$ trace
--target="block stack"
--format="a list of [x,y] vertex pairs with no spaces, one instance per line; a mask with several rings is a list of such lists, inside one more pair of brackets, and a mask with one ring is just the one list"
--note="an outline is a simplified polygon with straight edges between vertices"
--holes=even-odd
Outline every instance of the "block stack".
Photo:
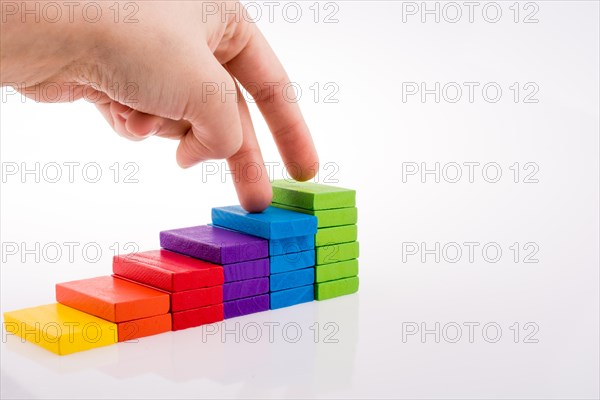
[[324,300],[356,292],[359,286],[358,269],[359,244],[357,240],[357,219],[356,196],[353,190],[309,182],[298,182],[286,180],[273,181],[273,206],[297,212],[315,216],[318,221],[318,230],[315,237],[316,254],[315,277],[315,300]]
[[268,244],[267,240],[237,232],[208,225],[164,231],[160,233],[160,243],[163,248],[219,266],[223,271],[222,299],[223,303],[223,315],[225,319],[267,310],[269,309],[269,271]]
[[113,272],[116,277],[120,278],[161,291],[169,296],[172,325],[172,330],[178,330],[215,322],[223,320],[223,286],[224,278],[223,267],[165,250],[155,250],[113,257]]
[[323,300],[356,292],[358,288],[358,271],[357,212],[354,191],[325,185],[276,180],[273,185],[273,205],[261,213],[248,213],[239,206],[221,207],[212,209],[212,224],[160,232],[160,244],[163,249],[113,257],[113,275],[56,284],[56,303],[4,313],[5,332],[26,339],[58,354],[66,354],[169,331],[189,328],[266,310],[286,307],[314,300]]
[[317,219],[313,216],[272,207],[268,208],[261,213],[249,213],[239,206],[229,206],[225,207],[212,208],[212,224],[233,230],[260,237],[268,240],[270,263],[270,309],[277,309],[314,300],[314,289],[313,285],[315,274],[314,268],[315,262],[314,236],[317,231]]

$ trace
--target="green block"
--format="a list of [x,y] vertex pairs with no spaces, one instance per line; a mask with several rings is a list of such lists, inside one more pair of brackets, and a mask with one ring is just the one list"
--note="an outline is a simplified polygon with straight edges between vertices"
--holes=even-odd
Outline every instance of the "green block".
[[359,280],[358,275],[354,277],[346,278],[327,282],[319,283],[315,283],[315,300],[325,300],[350,294],[357,292],[359,287]]
[[343,261],[354,259],[359,257],[359,243],[355,241],[355,242],[328,245],[326,246],[316,247],[316,265],[328,264]]
[[342,243],[355,242],[357,239],[357,225],[345,225],[347,226],[342,226],[318,229],[315,238],[315,247]]
[[322,228],[347,225],[352,225],[357,223],[357,208],[355,207],[344,208],[325,210],[309,210],[297,207],[285,205],[284,204],[272,203],[272,206],[293,211],[316,216],[318,220],[318,228]]
[[273,202],[290,206],[298,207],[311,210],[320,210],[342,208],[355,207],[356,203],[355,197],[356,193],[354,190],[342,188],[310,182],[299,182],[287,180],[277,180],[272,183],[273,191]]
[[340,262],[322,265],[315,265],[315,281],[316,283],[336,280],[349,277],[353,277],[358,275],[358,259],[351,259],[353,260],[342,261]]

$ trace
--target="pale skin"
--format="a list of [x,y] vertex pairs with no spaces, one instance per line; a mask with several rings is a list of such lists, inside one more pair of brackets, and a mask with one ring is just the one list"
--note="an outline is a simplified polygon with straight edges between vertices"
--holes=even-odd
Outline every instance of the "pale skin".
[[[114,1],[100,3],[103,17],[93,24],[75,9],[71,14],[65,9],[60,20],[44,14],[37,22],[34,15],[23,15],[19,2],[0,0],[1,19],[0,40],[0,84],[14,86],[24,94],[43,102],[44,86],[62,85],[63,102],[79,98],[93,99],[98,109],[118,134],[132,140],[142,140],[152,135],[179,140],[176,158],[179,165],[185,169],[208,159],[227,159],[231,169],[238,172],[232,176],[240,203],[247,211],[263,211],[270,203],[272,195],[270,183],[244,96],[231,94],[239,91],[238,82],[252,95],[273,136],[284,163],[293,166],[287,169],[295,180],[308,180],[316,174],[318,157],[309,131],[297,103],[290,101],[281,90],[289,80],[284,68],[255,24],[224,10],[242,10],[235,2],[175,1],[139,1],[134,23],[115,22]],[[256,173],[242,174],[243,166],[250,164],[261,169],[260,180]],[[86,2],[77,2],[84,7]]]

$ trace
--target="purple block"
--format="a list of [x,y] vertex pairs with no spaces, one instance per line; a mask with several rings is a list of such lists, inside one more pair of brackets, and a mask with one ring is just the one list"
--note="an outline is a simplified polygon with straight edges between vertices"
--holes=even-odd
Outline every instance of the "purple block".
[[268,258],[263,258],[263,259],[241,262],[242,263],[227,264],[223,265],[224,275],[224,282],[231,282],[269,276],[270,272],[270,263]]
[[223,284],[223,302],[254,296],[269,292],[269,280],[268,276],[263,278],[258,278]]
[[162,247],[169,250],[214,263],[223,265],[268,257],[268,240],[262,239],[241,233],[206,225],[160,232],[160,243]]
[[227,319],[245,315],[269,310],[269,294],[265,294],[257,296],[245,298],[226,302],[223,303],[224,307],[224,318]]

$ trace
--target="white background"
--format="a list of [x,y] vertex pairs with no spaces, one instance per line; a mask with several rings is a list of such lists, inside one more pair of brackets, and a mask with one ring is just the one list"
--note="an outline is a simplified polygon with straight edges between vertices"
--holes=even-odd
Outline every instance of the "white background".
[[[459,23],[403,15],[403,2],[336,2],[333,8],[321,3],[318,23],[310,2],[301,3],[302,19],[292,24],[277,7],[272,23],[265,14],[257,22],[302,91],[301,104],[323,162],[339,166],[332,178],[358,192],[361,289],[357,295],[239,318],[210,328],[240,330],[239,344],[234,334],[208,336],[204,327],[169,333],[61,358],[11,336],[2,340],[2,398],[208,397],[599,398],[598,152],[599,148],[599,10],[597,2],[535,2],[538,23],[522,23],[535,7],[521,5],[517,24],[509,2],[499,2],[503,17],[495,24],[482,18],[482,2],[470,24],[465,5]],[[87,183],[78,168],[72,184],[66,177],[54,184],[31,176],[6,176],[1,188],[1,230],[3,247],[16,242],[19,254],[2,253],[1,312],[54,302],[54,283],[110,273],[114,243],[122,252],[129,241],[142,250],[157,248],[159,230],[209,223],[211,207],[237,203],[230,177],[202,176],[202,167],[181,171],[174,161],[176,143],[154,137],[142,143],[130,143],[113,133],[92,104],[36,104],[4,89],[1,107],[1,167],[68,162],[99,163],[103,175],[98,183]],[[433,95],[402,97],[407,82],[426,83],[428,88],[453,82],[479,82],[471,103],[465,85],[461,100],[449,103],[452,92],[435,103]],[[432,249],[437,244],[460,243],[463,257],[453,264],[449,246],[437,263],[432,255],[402,253],[414,243]],[[266,161],[281,161],[263,121],[252,111]],[[438,184],[432,175],[402,176],[408,165],[449,166]],[[452,183],[451,163],[480,162],[470,183],[464,165],[462,180]],[[56,253],[22,256],[23,248],[37,245],[50,251],[57,242],[64,254],[55,262]],[[503,88],[498,103],[483,98],[481,87],[491,81]],[[489,183],[493,170],[482,176],[481,165],[497,162],[503,174],[497,183]],[[498,262],[484,259],[481,250],[487,242],[503,250]],[[138,165],[137,183],[124,183],[125,163]],[[439,334],[403,336],[409,326],[434,330],[439,322]],[[537,85],[536,103],[523,102],[527,82]],[[334,323],[336,343],[325,343],[326,322]],[[302,329],[302,339],[293,344],[294,329],[281,333],[286,322]],[[537,183],[524,183],[527,162],[535,168]],[[502,336],[494,344],[495,330],[481,331],[487,323],[502,328]],[[464,242],[479,242],[471,263]],[[271,344],[265,322],[279,323]],[[249,343],[257,325],[262,327],[259,343]],[[336,104],[324,101],[334,83]],[[520,84],[521,98],[515,104],[513,82]],[[64,242],[77,242],[72,260]],[[462,337],[452,344],[456,324],[462,327]],[[471,343],[466,323],[477,323]],[[337,23],[323,23],[323,18],[333,11]],[[115,183],[113,163],[120,163],[121,174]],[[533,248],[537,263],[523,262]],[[510,166],[520,163],[518,183]],[[516,261],[511,246],[517,241],[520,251]],[[317,345],[311,326],[319,322]],[[81,247],[90,243],[86,261]],[[320,90],[318,98],[310,87],[316,83]],[[95,261],[94,247],[103,251]],[[321,182],[334,169],[320,175]]]

